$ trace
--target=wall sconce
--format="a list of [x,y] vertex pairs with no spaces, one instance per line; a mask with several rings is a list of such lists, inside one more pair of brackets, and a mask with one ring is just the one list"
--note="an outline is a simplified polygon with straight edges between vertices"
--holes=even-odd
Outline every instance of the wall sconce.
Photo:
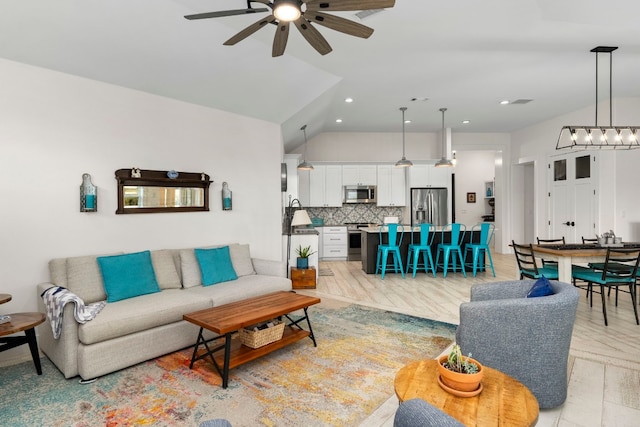
[[228,187],[228,183],[223,181],[222,186],[222,204],[223,210],[232,210],[232,192]]
[[80,212],[97,212],[97,187],[93,185],[90,174],[84,173],[82,176],[83,181],[80,187]]

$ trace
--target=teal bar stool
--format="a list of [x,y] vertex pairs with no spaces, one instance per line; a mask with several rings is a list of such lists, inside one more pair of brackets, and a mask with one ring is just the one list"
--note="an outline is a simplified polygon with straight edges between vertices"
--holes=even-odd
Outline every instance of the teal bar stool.
[[[413,243],[413,231],[411,234],[411,238],[412,242],[409,246],[406,262],[406,272],[408,273],[411,268],[415,279],[416,273],[421,267],[427,273],[430,266],[434,278],[436,275],[436,271],[431,249],[431,245],[435,235],[435,227],[431,224],[420,224],[419,243]],[[422,263],[420,263],[420,255],[422,255]]]
[[[400,245],[403,238],[404,230],[403,226],[396,224],[387,224],[380,227],[379,236],[380,234],[380,243],[378,246],[376,266],[376,274],[381,273],[381,279],[384,279],[387,268],[393,268],[393,273],[400,273],[403,279],[405,276],[401,260]],[[388,265],[388,258],[390,254],[394,262],[392,266]],[[388,236],[388,240],[386,244],[383,243],[383,238],[385,231]]]
[[[444,277],[446,277],[449,266],[449,262],[451,259],[451,271],[455,272],[459,269],[466,278],[466,275],[462,249],[460,245],[464,237],[466,231],[466,227],[464,224],[456,223],[446,225],[441,234],[441,241],[438,245],[436,261],[436,266],[442,268],[443,270]],[[450,241],[446,242],[445,236],[447,232],[450,232]],[[443,261],[439,262],[442,255]],[[458,268],[458,259],[460,263]]]
[[[471,230],[471,242],[465,245],[465,259],[467,258],[467,254],[471,251],[472,263],[466,263],[467,266],[472,266],[473,270],[473,277],[476,277],[477,269],[484,269],[485,265],[485,252],[494,277],[496,277],[495,271],[489,246],[495,231],[495,227],[493,223],[484,222],[473,226]],[[473,237],[479,237],[476,239]]]

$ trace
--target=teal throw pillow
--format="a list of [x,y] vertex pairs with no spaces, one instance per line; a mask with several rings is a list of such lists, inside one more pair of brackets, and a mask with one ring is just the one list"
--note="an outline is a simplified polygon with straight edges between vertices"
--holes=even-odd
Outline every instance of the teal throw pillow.
[[539,297],[546,296],[554,294],[553,290],[549,281],[543,274],[534,284],[528,293],[527,298]]
[[235,280],[238,278],[232,263],[228,246],[218,248],[204,249],[196,248],[194,251],[200,267],[203,286],[208,286],[223,282]]
[[149,250],[142,252],[111,256],[98,257],[97,260],[101,270],[105,291],[107,295],[107,302],[114,302],[142,295],[159,292],[160,289],[156,279]]

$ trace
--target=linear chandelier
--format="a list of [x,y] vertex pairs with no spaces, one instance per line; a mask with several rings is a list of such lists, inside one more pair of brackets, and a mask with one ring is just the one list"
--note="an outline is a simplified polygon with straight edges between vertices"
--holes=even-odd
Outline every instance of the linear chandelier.
[[[628,126],[613,126],[612,121],[612,53],[619,47],[599,46],[590,50],[596,54],[596,94],[595,117],[595,125],[571,125],[563,126],[557,141],[556,150],[569,148],[586,149],[635,149],[640,148],[640,125]],[[609,53],[609,126],[603,126],[598,124],[598,61],[600,53]]]

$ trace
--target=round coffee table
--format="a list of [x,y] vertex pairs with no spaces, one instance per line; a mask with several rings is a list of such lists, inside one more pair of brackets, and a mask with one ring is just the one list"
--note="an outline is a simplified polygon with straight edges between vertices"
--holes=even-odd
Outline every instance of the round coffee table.
[[[31,355],[38,375],[42,374],[40,359],[35,331],[36,326],[44,322],[46,318],[45,314],[37,312],[28,312],[24,313],[10,313],[11,321],[0,324],[0,341],[3,345],[0,346],[0,352],[16,347],[23,344],[29,344]],[[26,332],[24,336],[8,337],[7,335],[15,334],[22,331]]]
[[421,398],[445,412],[467,426],[533,426],[537,422],[539,411],[538,401],[528,388],[515,379],[497,370],[485,366],[482,383],[483,387],[481,393],[474,397],[457,397],[443,390],[438,384],[437,360],[421,360],[409,364],[400,369],[396,376],[394,384],[396,394],[401,402],[415,398]]

